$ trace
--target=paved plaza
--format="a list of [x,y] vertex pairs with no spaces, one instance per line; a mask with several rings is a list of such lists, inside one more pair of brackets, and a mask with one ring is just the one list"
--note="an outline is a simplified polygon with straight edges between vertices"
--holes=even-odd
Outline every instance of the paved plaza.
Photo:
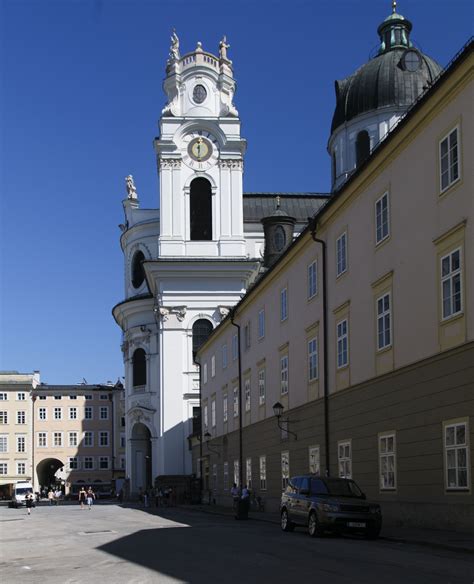
[[240,523],[229,516],[220,516],[187,509],[174,508],[161,510],[132,508],[124,508],[118,505],[99,503],[90,511],[73,504],[56,507],[40,506],[28,517],[25,509],[11,509],[0,507],[0,555],[2,582],[10,584],[141,584],[179,582],[201,583],[293,582],[297,580],[322,581],[326,584],[339,583],[429,584],[472,583],[474,574],[473,555],[381,540],[370,542],[359,538],[329,537],[312,540],[303,530],[285,535],[276,524],[252,520]]

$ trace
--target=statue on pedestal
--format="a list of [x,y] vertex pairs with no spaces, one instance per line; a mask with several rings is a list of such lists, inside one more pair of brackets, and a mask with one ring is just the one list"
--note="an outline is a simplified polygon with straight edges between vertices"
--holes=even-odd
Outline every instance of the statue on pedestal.
[[128,199],[137,199],[138,197],[136,188],[134,184],[133,175],[129,175],[125,178],[126,184],[127,195]]

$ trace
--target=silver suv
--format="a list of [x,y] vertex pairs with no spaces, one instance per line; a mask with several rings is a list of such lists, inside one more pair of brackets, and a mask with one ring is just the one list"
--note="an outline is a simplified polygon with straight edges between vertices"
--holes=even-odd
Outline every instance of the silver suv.
[[382,522],[380,505],[367,502],[364,494],[353,480],[338,478],[325,478],[314,475],[303,475],[291,478],[285,491],[282,495],[280,508],[281,518],[281,528],[285,531],[291,531],[298,525],[307,527],[309,533],[312,537],[324,535],[325,530],[338,533],[345,532],[362,532],[368,539],[376,539],[380,533]]

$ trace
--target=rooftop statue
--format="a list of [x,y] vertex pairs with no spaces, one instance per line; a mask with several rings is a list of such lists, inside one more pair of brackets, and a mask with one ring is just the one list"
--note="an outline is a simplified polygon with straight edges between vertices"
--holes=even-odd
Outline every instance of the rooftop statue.
[[231,47],[230,46],[227,42],[227,40],[225,34],[219,44],[219,55],[220,59],[228,60],[227,53],[227,49]]
[[171,37],[170,55],[169,60],[172,61],[176,61],[180,59],[179,46],[179,39],[176,33],[177,32],[174,28]]
[[129,175],[125,178],[126,184],[127,195],[128,199],[137,199],[138,197],[137,192],[132,175]]

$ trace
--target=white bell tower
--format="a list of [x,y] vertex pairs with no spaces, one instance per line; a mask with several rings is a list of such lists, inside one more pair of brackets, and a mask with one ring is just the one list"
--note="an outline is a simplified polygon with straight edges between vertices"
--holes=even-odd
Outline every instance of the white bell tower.
[[227,57],[227,46],[225,36],[220,43],[218,57],[204,51],[200,42],[193,52],[180,56],[178,36],[173,32],[169,59],[167,64],[164,90],[168,99],[160,120],[160,136],[155,142],[160,182],[160,220],[159,257],[241,258],[246,256],[243,228],[243,157],[247,143],[240,135],[240,122],[237,111],[232,102],[235,88],[231,61]]

